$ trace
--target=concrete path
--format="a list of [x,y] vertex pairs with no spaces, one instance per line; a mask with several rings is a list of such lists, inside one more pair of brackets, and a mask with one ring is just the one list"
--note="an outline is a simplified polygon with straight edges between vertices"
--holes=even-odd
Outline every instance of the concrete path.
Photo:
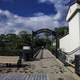
[[48,80],[47,75],[48,74],[40,73],[36,73],[28,75],[24,74],[5,74],[4,76],[4,74],[0,76],[0,80]]
[[[33,74],[35,72],[41,73],[39,72],[47,73],[48,75],[48,80],[76,80],[74,76],[74,75],[75,74],[70,71],[65,67],[64,66],[60,61],[56,59],[54,55],[52,55],[52,53],[46,49],[42,50],[44,51],[41,50],[41,51],[37,58],[39,58],[39,60],[37,61],[29,62],[34,66],[35,66],[33,70],[32,69]],[[42,56],[43,57],[40,56],[41,54]],[[40,60],[40,58],[41,58],[41,59]]]
[[42,48],[37,56],[35,61],[28,61],[23,63],[28,64],[30,65],[23,68],[21,68],[18,70],[15,68],[8,68],[10,69],[6,68],[0,68],[0,80],[80,80],[80,78],[77,79],[74,72],[70,71],[68,68],[64,67],[64,65],[57,59],[56,58],[53,54],[52,56],[52,54],[49,50],[45,49],[42,50]]

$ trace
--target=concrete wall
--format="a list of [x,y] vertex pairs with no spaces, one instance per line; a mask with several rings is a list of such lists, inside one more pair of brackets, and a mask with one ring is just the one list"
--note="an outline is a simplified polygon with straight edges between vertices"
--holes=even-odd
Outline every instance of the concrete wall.
[[80,54],[80,48],[75,52],[72,54],[70,54],[72,51],[79,47],[80,47],[80,5],[76,3],[74,4],[70,7],[67,17],[67,20],[69,24],[69,34],[61,39],[60,40],[60,49],[65,52],[67,53],[67,58],[68,60],[67,61],[73,60],[75,56],[75,54]]
[[78,47],[80,46],[80,22],[79,24],[80,20],[79,18],[80,16],[80,12],[77,12],[75,16],[69,21],[69,34],[72,39],[71,44],[71,50],[73,50]]
[[80,46],[80,28],[79,30],[80,26],[79,23],[80,25],[80,20],[79,19],[80,13],[79,12],[73,17],[74,18],[70,20],[69,25],[69,34],[61,39],[60,40],[60,49],[61,49],[65,52],[70,52],[74,50],[75,49]]
[[71,43],[70,37],[69,34],[68,35],[64,37],[61,39],[60,40],[60,49],[65,52],[69,52],[70,51]]

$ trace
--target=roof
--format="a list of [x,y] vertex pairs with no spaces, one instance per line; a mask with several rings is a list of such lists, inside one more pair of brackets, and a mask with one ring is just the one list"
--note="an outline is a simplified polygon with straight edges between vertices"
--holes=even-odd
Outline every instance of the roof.
[[77,3],[80,4],[80,0],[76,0]]
[[76,4],[73,4],[70,8],[68,12],[68,14],[66,18],[67,21],[70,21],[80,9],[80,5],[78,3],[74,3]]

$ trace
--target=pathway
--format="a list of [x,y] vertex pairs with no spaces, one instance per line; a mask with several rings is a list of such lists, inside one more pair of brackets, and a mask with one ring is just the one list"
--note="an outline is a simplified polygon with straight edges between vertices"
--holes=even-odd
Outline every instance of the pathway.
[[42,50],[42,48],[37,56],[35,61],[30,61],[24,62],[25,65],[25,63],[30,65],[23,68],[21,68],[18,70],[15,68],[9,68],[11,69],[4,68],[0,68],[0,71],[3,71],[1,72],[0,73],[0,80],[77,80],[75,76],[75,73],[71,72],[70,70],[65,67],[64,66],[58,59],[55,59],[57,58],[53,55],[52,54],[49,50],[45,49]]
[[[29,62],[36,67],[32,70],[33,73],[36,72],[40,73],[40,72],[47,73],[48,74],[48,78],[49,80],[75,80],[75,78],[74,78],[74,73],[71,72],[71,71],[68,70],[66,67],[64,67],[64,65],[59,60],[56,59],[56,57],[54,55],[52,55],[52,53],[49,50],[45,49],[43,51],[41,49],[40,54],[39,53],[37,57],[38,60],[32,62]],[[42,55],[40,56],[40,55]],[[42,57],[41,57],[42,56]],[[40,59],[41,58],[41,59]]]

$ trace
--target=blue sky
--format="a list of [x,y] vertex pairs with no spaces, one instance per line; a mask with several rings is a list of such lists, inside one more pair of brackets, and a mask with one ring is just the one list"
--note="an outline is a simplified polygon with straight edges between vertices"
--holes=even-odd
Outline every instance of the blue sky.
[[10,1],[5,1],[5,2],[2,0],[0,3],[0,8],[4,10],[8,10],[15,14],[18,14],[20,16],[25,16],[25,17],[29,16],[33,16],[34,12],[35,13],[41,12],[47,15],[51,15],[52,13],[52,15],[57,13],[57,11],[54,5],[55,4],[43,3],[39,3],[38,0],[13,0],[13,2],[12,2],[9,0]]
[[70,0],[64,0],[66,1],[62,0],[0,0],[0,34],[3,33],[17,33],[22,30],[26,30],[30,31],[39,29],[43,28],[47,28],[54,29],[56,27],[62,26],[66,26],[68,25],[66,21],[66,17],[68,10],[69,6],[65,6],[65,2],[66,3]]

